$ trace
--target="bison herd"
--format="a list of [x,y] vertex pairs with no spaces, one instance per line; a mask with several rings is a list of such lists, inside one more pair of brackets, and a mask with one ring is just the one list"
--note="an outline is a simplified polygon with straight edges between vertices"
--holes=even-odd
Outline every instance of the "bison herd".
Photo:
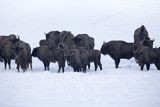
[[68,66],[70,66],[73,68],[74,72],[78,72],[82,71],[82,72],[86,73],[88,67],[89,70],[90,68],[90,63],[94,61],[95,70],[94,68],[95,72],[99,66],[100,71],[101,70],[102,70],[101,58],[101,54],[105,55],[109,55],[115,62],[115,68],[118,68],[121,59],[129,59],[133,57],[140,67],[142,71],[145,65],[148,71],[150,68],[150,64],[155,64],[156,68],[160,71],[160,47],[158,48],[153,48],[153,44],[154,40],[151,40],[147,31],[144,25],[141,26],[135,30],[134,35],[134,42],[132,43],[128,43],[124,41],[120,40],[111,41],[107,42],[104,42],[100,50],[94,49],[95,44],[94,39],[95,38],[91,37],[87,34],[79,34],[75,36],[69,31],[52,31],[48,33],[44,33],[45,35],[45,39],[40,40],[39,43],[39,47],[34,48],[32,52],[29,44],[21,40],[20,40],[19,36],[12,34],[8,36],[0,36],[0,61],[5,63],[4,64],[4,68],[6,69],[8,64],[10,70],[11,68],[11,60],[15,60],[15,62],[17,65],[17,70],[20,71],[20,67],[23,71],[26,71],[29,67],[29,65],[32,71],[32,57],[36,57],[41,61],[43,62],[44,66],[44,70],[49,70],[50,68],[49,67],[51,62],[55,63],[56,61],[58,64],[58,73],[62,70],[63,73],[65,70],[65,62],[67,62]]

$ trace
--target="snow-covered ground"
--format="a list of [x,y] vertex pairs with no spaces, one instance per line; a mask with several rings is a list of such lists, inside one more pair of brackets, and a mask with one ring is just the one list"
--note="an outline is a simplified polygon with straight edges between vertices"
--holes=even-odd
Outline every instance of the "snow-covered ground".
[[[6,70],[6,71],[1,68],[0,77],[0,107],[54,107],[52,106],[61,107],[105,107],[107,106],[112,107],[159,107],[160,103],[159,101],[160,97],[160,84],[159,86],[160,78],[160,72],[157,72],[154,66],[151,66],[151,70],[148,72],[144,71],[144,72],[139,71],[139,67],[134,63],[134,58],[129,61],[123,60],[121,64],[119,69],[115,69],[113,66],[112,61],[103,61],[103,71],[98,70],[96,73],[92,70],[88,71],[86,74],[82,73],[74,73],[71,68],[67,67],[65,73],[61,74],[56,73],[57,64],[52,65],[51,72],[43,71],[43,67],[38,67],[38,64],[34,63],[35,67],[34,67],[33,71],[29,71],[25,73],[18,73],[14,68],[11,70]],[[93,64],[91,68],[93,70]]]
[[[151,70],[147,72],[145,68],[143,72],[141,72],[139,66],[135,63],[134,59],[126,60],[121,61],[119,70],[114,68],[114,61],[108,56],[102,56],[103,71],[98,70],[95,73],[93,63],[91,66],[91,70],[88,70],[86,74],[82,73],[74,73],[71,67],[65,66],[65,73],[57,74],[57,64],[51,64],[50,71],[44,71],[43,65],[37,58],[33,58],[33,71],[29,70],[24,73],[18,73],[14,61],[12,61],[12,70],[4,70],[4,64],[0,62],[0,107],[74,107],[146,107],[160,107],[160,72],[157,71],[154,65],[151,65]],[[26,41],[31,45],[32,49],[38,45],[39,40],[45,38],[43,33],[53,30],[70,30],[73,34],[86,33],[95,38],[95,48],[100,49],[103,41],[118,40],[124,40],[129,42],[133,42],[133,36],[134,30],[143,24],[145,25],[149,33],[150,37],[155,39],[154,46],[160,46],[160,10],[160,1],[156,0],[82,0],[29,0],[25,1],[21,0],[6,0],[1,2],[0,17],[0,35],[5,34],[7,35],[13,33],[18,34],[22,40]]]

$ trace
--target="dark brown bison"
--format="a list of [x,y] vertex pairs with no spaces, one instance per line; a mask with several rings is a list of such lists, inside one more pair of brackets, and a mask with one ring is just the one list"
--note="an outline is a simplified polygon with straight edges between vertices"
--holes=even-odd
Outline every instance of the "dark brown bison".
[[21,71],[19,70],[20,66],[23,70],[24,71],[28,70],[26,69],[29,68],[29,63],[32,71],[32,62],[31,49],[29,44],[23,41],[18,41],[16,44],[15,50],[16,52],[16,62],[18,71]]
[[58,74],[60,71],[62,67],[62,72],[64,72],[65,63],[65,59],[64,52],[62,49],[54,48],[52,48],[48,46],[42,46],[40,47],[34,48],[32,52],[32,56],[35,57],[36,57],[41,61],[42,61],[44,65],[44,69],[45,71],[50,69],[49,68],[50,62],[54,62],[52,63],[58,62],[59,69],[58,70]]
[[69,54],[67,56],[67,61],[68,65],[72,67],[75,73],[77,70],[77,72],[81,71],[82,68],[83,73],[86,73],[86,67],[88,64],[88,53],[86,49],[82,48],[81,49],[79,48],[75,49],[73,49],[69,50]]
[[47,40],[45,39],[43,39],[39,41],[39,46],[48,46],[49,44]]
[[134,56],[136,61],[139,65],[141,68],[142,71],[144,67],[145,64],[148,71],[150,68],[150,64],[153,64],[153,62],[159,71],[160,69],[160,63],[159,63],[157,54],[153,48],[150,48],[146,46],[140,46],[136,48],[136,51],[134,48]]
[[140,42],[140,45],[150,47],[148,48],[153,48],[153,44],[154,40],[152,40],[148,37],[145,37],[143,41]]
[[100,70],[102,70],[101,58],[101,54],[99,50],[93,49],[89,49],[88,52],[89,62],[88,67],[90,70],[90,63],[93,62],[94,62],[95,70],[96,71],[99,65]]
[[15,42],[19,41],[19,35],[18,38],[15,34],[11,34],[8,36],[2,36],[1,34],[0,39],[0,46],[7,44],[10,42],[13,43],[17,43]]
[[141,40],[142,41],[147,37],[149,37],[148,32],[143,24],[142,26],[141,24],[141,27],[137,28],[134,33],[134,43],[140,44]]
[[72,38],[74,37],[72,33],[69,31],[63,31],[60,33],[61,39],[59,45],[59,46],[63,44],[64,45],[70,46],[74,45],[74,41],[73,43]]
[[8,62],[9,68],[10,70],[11,67],[11,59],[14,59],[15,58],[14,53],[15,55],[14,49],[15,43],[19,41],[20,39],[18,38],[20,37],[13,34],[8,35],[10,36],[0,36],[0,54],[1,58],[0,56],[0,61],[3,61],[4,59],[5,70]]
[[100,50],[103,55],[107,55],[107,54],[112,58],[114,59],[115,63],[115,68],[118,68],[120,61],[120,59],[128,59],[132,58],[134,54],[133,55],[133,51],[134,43],[128,43],[124,41],[111,41],[109,42],[104,42],[101,48],[101,50]]
[[78,35],[72,38],[72,39],[74,42],[74,44],[80,47],[85,47],[87,49],[94,49],[95,43],[94,42],[94,38],[90,37],[88,34],[78,34]]
[[43,39],[39,41],[39,46],[48,46],[52,48],[57,48],[57,47],[54,41],[50,39],[45,40],[47,39]]
[[58,31],[50,31],[50,32],[46,34],[44,33],[46,36],[46,40],[50,39],[55,42],[56,46],[58,47],[59,44],[61,40],[60,32]]
[[7,44],[3,46],[2,46],[1,50],[0,54],[1,52],[1,57],[2,57],[4,61],[5,69],[6,69],[8,63],[9,69],[11,69],[11,60],[15,59],[15,48],[13,44]]

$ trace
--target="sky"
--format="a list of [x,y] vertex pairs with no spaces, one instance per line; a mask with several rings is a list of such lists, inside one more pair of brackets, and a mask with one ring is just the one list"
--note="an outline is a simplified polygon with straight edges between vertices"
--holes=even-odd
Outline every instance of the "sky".
[[[1,0],[0,19],[0,35],[8,35],[13,33],[19,35],[21,39],[29,43],[33,46],[38,46],[39,39],[45,39],[44,32],[48,33],[46,32],[57,30],[61,31],[64,30],[71,31],[74,35],[82,33],[86,33],[93,37],[97,40],[98,44],[99,42],[108,41],[114,39],[122,39],[129,42],[133,42],[133,36],[134,30],[143,24],[145,25],[151,37],[152,38],[156,39],[155,44],[159,45],[158,44],[159,40],[158,35],[160,35],[160,1],[158,0],[100,0]],[[36,42],[32,42],[33,39]],[[98,48],[101,47],[97,45]]]

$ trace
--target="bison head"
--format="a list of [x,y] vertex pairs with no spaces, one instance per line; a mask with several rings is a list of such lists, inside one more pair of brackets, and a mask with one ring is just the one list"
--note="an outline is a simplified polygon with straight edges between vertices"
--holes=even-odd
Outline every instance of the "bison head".
[[75,45],[79,46],[82,39],[83,38],[77,37],[73,37],[72,40],[73,41]]
[[104,55],[108,54],[107,50],[109,49],[107,49],[108,47],[106,42],[104,42],[100,50],[100,52]]
[[35,57],[37,57],[38,48],[34,48],[32,52],[32,56]]
[[145,37],[148,37],[148,33],[144,25],[143,24],[140,28],[139,37],[139,41],[143,41]]
[[153,48],[153,46],[154,38],[152,41],[149,37],[145,37],[143,41],[140,41],[140,45],[147,46],[151,48]]
[[46,39],[56,39],[54,38],[60,35],[60,32],[58,31],[50,31],[50,32],[46,34],[47,33],[44,33],[46,37]]
[[18,35],[17,38],[15,34],[10,34],[9,36],[9,40],[13,43],[15,43],[19,41],[20,39]]

